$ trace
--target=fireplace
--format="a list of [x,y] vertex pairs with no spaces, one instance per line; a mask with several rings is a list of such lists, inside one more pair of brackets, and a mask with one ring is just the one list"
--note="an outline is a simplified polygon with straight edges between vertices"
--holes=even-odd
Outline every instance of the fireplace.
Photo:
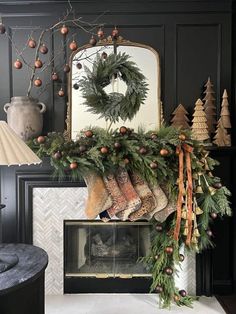
[[[148,292],[151,276],[139,260],[142,257],[146,256],[150,250],[150,242],[151,224],[145,221],[131,222],[112,221],[105,223],[101,221],[65,220],[64,223],[64,293],[70,293],[111,292]],[[123,285],[117,285],[117,279],[120,283],[124,281]]]

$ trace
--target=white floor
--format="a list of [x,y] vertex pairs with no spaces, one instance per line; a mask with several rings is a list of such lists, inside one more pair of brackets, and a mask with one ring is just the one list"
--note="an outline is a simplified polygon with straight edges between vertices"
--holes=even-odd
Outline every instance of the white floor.
[[78,295],[74,295],[46,296],[46,314],[158,314],[187,314],[225,314],[225,312],[215,298],[201,297],[199,301],[194,302],[194,308],[190,309],[185,307],[179,307],[175,305],[172,306],[171,310],[160,310],[157,303],[157,296],[148,294],[82,294]]

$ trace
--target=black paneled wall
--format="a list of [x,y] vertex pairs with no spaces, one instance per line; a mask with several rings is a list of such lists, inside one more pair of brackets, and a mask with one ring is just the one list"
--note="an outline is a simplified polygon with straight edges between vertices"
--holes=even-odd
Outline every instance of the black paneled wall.
[[[188,110],[192,113],[195,101],[202,96],[203,86],[209,75],[214,85],[218,114],[220,109],[221,96],[225,87],[228,91],[231,104],[232,117],[235,117],[235,103],[233,98],[234,86],[232,79],[232,72],[235,67],[232,51],[234,46],[232,40],[232,1],[175,0],[169,1],[133,0],[113,1],[71,1],[77,15],[91,22],[103,13],[99,20],[108,26],[104,28],[108,34],[114,25],[118,26],[122,36],[129,40],[144,43],[153,47],[159,52],[161,60],[161,96],[164,106],[164,113],[166,121],[170,121],[171,113],[179,103],[184,104]],[[60,18],[67,9],[67,1],[9,1],[0,1],[0,12],[9,35],[17,46],[22,47],[33,30],[35,40],[40,29],[51,25]],[[63,131],[64,125],[67,99],[58,97],[57,92],[60,87],[50,82],[49,75],[54,69],[60,71],[69,51],[63,51],[58,55],[61,45],[62,37],[57,33],[48,35],[46,42],[51,56],[56,56],[55,61],[44,74],[41,78],[48,88],[40,95],[36,87],[33,94],[48,106],[44,118],[44,133],[51,131]],[[205,271],[211,272],[211,262],[213,258],[213,270],[214,288],[216,292],[228,292],[232,289],[233,267],[233,219],[229,219],[216,223],[214,228],[216,236],[215,241],[217,246],[213,254],[207,253],[201,260],[201,264],[208,263],[208,267]],[[25,66],[19,72],[12,67],[17,55],[16,51],[7,37],[0,35],[0,119],[7,120],[3,108],[4,104],[9,102],[11,96],[20,96],[26,94],[29,73]],[[9,170],[5,169],[2,172],[2,184],[1,191],[2,197],[8,205],[8,210],[3,214],[4,232],[3,236],[6,242],[24,240],[24,236],[19,234],[24,226],[24,219],[20,216],[24,215],[19,207],[25,205],[18,202],[20,190],[19,185],[20,171],[13,169]],[[233,150],[223,150],[214,154],[219,158],[222,166],[218,169],[219,175],[223,175],[224,182],[233,190],[233,184],[235,164]],[[72,30],[77,33],[76,40],[82,45],[88,42],[89,36],[77,29]],[[26,53],[33,61],[33,51],[27,48]],[[211,287],[203,288],[199,292],[211,291]],[[36,172],[40,173],[43,169],[38,167]],[[64,84],[66,84],[66,77],[62,75]],[[31,168],[27,168],[30,177]],[[31,170],[35,173],[35,167]]]

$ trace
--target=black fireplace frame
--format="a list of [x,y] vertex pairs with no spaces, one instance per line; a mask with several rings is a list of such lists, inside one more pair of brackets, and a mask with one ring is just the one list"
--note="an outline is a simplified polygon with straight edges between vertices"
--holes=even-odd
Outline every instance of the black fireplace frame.
[[[45,159],[41,166],[33,166],[27,167],[23,166],[18,168],[13,167],[2,170],[2,178],[10,188],[5,189],[3,184],[2,192],[2,199],[6,205],[6,211],[4,211],[2,216],[3,226],[3,242],[33,243],[33,231],[32,227],[33,217],[33,189],[43,187],[57,187],[61,188],[70,187],[85,187],[85,181],[71,181],[71,177],[69,174],[61,181],[55,180],[52,175],[52,167],[50,166],[49,159]],[[196,288],[197,295],[202,295],[211,296],[213,292],[212,259],[212,251],[208,250],[196,256]],[[115,287],[112,288],[114,281],[108,277],[103,292],[117,292],[121,286],[125,286],[124,292],[149,292],[150,281],[143,282],[142,278],[136,278],[128,279],[116,278]],[[86,285],[94,285],[94,292],[96,292],[98,286],[105,283],[103,279],[96,279],[96,283],[88,278],[84,284],[86,289]],[[71,288],[76,289],[77,285],[74,278],[71,278],[65,286],[65,291],[69,293]],[[11,197],[15,190],[16,198]]]

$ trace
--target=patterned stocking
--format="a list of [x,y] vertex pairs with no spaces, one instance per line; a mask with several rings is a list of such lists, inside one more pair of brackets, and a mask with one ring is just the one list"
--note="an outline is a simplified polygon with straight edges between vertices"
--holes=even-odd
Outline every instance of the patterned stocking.
[[117,172],[116,177],[119,187],[126,199],[127,203],[125,210],[122,211],[116,214],[117,217],[123,220],[127,220],[129,216],[132,212],[137,211],[141,206],[141,201],[130,180],[128,173],[124,168],[120,167]]
[[88,196],[86,204],[85,212],[87,217],[90,219],[95,219],[99,213],[100,213],[109,208],[112,204],[112,199],[110,198],[107,190],[104,183],[103,178],[94,172],[92,172],[88,175],[84,176],[84,179],[86,183],[88,190]]
[[175,211],[176,211],[176,201],[173,201],[173,200],[169,202],[165,208],[158,212],[154,214],[154,218],[159,222],[163,223],[167,218],[169,215]]
[[129,220],[134,221],[143,217],[143,215],[153,211],[156,206],[156,201],[154,196],[147,183],[136,173],[132,173],[131,176],[131,180],[135,190],[138,194],[141,200],[141,207],[137,210],[129,215]]
[[154,194],[156,201],[156,206],[153,211],[152,211],[145,215],[145,218],[149,220],[154,216],[154,214],[160,211],[166,207],[168,203],[168,199],[162,188],[161,189],[160,185],[156,185],[152,187],[151,188],[153,194]]
[[124,196],[121,191],[113,174],[107,175],[109,176],[104,177],[104,182],[107,189],[112,199],[112,205],[105,211],[104,211],[100,214],[100,218],[104,220],[108,220],[119,212],[124,210],[127,204],[126,198]]
[[[166,220],[169,215],[175,211],[176,211],[177,205],[177,201],[175,200],[170,200],[165,208],[164,208],[160,211],[155,213],[154,216],[154,217],[157,221],[162,223],[163,222]],[[162,188],[169,199],[169,194],[167,188],[164,187],[166,186],[162,186]]]

